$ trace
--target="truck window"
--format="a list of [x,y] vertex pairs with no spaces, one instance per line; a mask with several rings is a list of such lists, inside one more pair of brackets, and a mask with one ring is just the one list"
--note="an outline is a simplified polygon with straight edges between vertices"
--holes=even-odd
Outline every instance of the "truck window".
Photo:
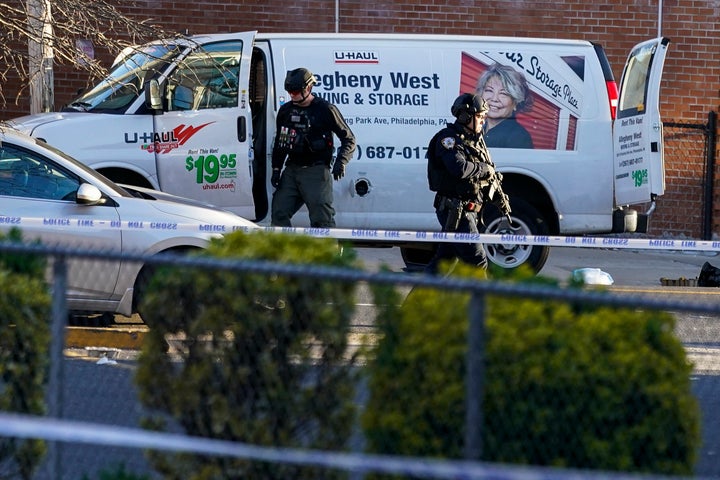
[[213,43],[199,48],[187,56],[169,77],[166,90],[167,103],[169,111],[193,110],[234,107],[238,106],[238,85],[240,61],[242,45],[239,41]]
[[626,67],[625,73],[625,79],[621,96],[621,103],[618,109],[618,118],[622,118],[643,113],[645,110],[648,82],[654,52],[654,48],[648,47],[639,52],[630,59]]
[[167,44],[155,44],[142,47],[130,53],[114,65],[108,76],[92,89],[84,93],[62,110],[67,111],[79,111],[123,114],[143,90],[145,80],[153,77],[156,73],[165,69],[169,63],[180,51],[179,46]]

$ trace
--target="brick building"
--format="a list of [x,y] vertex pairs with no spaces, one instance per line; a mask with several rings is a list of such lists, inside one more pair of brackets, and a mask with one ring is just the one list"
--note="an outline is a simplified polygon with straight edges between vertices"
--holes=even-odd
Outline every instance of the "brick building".
[[[710,111],[717,111],[720,100],[720,4],[715,0],[634,0],[630,1],[534,0],[496,0],[492,2],[461,0],[297,0],[293,2],[267,0],[263,3],[247,0],[137,0],[133,3],[119,2],[119,9],[134,18],[145,20],[179,32],[199,33],[256,30],[263,32],[366,32],[501,35],[583,39],[600,43],[604,46],[618,81],[628,52],[639,41],[662,34],[672,41],[667,59],[662,89],[661,111],[666,122],[689,123],[706,123]],[[668,191],[661,199],[651,225],[651,233],[700,237],[704,186],[704,159],[688,160],[686,156],[670,148],[667,155]],[[68,102],[87,81],[87,74],[59,66],[55,71],[55,103],[58,108]],[[22,98],[18,105],[8,105],[0,118],[7,119],[30,112],[28,100]],[[720,194],[715,195],[711,230],[720,234]],[[97,57],[111,60],[116,52],[96,52]],[[9,89],[5,92],[7,98],[15,98]],[[720,177],[715,166],[714,183]]]

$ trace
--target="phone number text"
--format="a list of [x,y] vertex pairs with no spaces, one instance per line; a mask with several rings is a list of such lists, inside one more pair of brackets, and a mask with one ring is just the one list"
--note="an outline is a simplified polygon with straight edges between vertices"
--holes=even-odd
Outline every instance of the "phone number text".
[[425,159],[428,147],[410,146],[399,147],[395,146],[365,146],[357,145],[357,158],[360,159],[364,158],[372,160],[375,159],[403,159],[407,160],[418,159]]

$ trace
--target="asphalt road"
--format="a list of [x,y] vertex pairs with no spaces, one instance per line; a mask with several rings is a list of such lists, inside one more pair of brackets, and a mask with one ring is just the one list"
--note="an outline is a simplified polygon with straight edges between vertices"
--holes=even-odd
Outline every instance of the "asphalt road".
[[[63,393],[63,416],[68,419],[88,421],[111,425],[137,426],[142,412],[132,379],[135,366],[135,353],[142,339],[144,327],[132,323],[138,319],[123,319],[124,324],[106,330],[75,328],[68,332],[68,347],[64,369],[66,381]],[[613,289],[630,293],[647,293],[665,296],[674,295],[717,302],[720,289],[669,287],[661,286],[661,278],[696,278],[705,260],[720,267],[720,258],[714,255],[674,252],[651,252],[632,250],[600,250],[568,247],[553,249],[547,263],[539,274],[566,282],[577,268],[599,268],[613,278]],[[692,385],[702,410],[703,443],[695,474],[699,476],[720,476],[720,462],[716,460],[720,451],[720,358],[719,352],[720,324],[717,318],[705,315],[678,313],[678,333],[685,344],[692,359],[699,365],[692,377]],[[99,472],[115,465],[124,464],[129,472],[146,473],[150,471],[141,452],[131,449],[66,444],[61,447],[62,475],[50,477],[45,468],[36,476],[37,480],[75,480],[87,475],[89,480],[99,479]],[[358,253],[370,270],[384,264],[401,273],[404,267],[397,248],[389,249],[361,249]],[[371,310],[372,305],[364,304],[362,308]]]
[[661,278],[675,279],[682,278],[692,279],[697,277],[703,264],[707,262],[720,267],[720,257],[713,253],[669,251],[657,251],[622,249],[605,249],[570,247],[552,247],[547,263],[539,274],[561,280],[568,280],[575,269],[588,268],[598,268],[609,274],[613,279],[616,286],[631,287],[661,287]]
[[[636,286],[657,287],[661,286],[660,278],[694,278],[698,276],[703,263],[707,262],[720,267],[720,256],[714,253],[625,249],[614,249],[571,247],[552,247],[547,262],[538,274],[566,282],[576,269],[589,268],[598,268],[611,275],[616,286]],[[376,249],[358,249],[359,256],[369,268],[377,268],[381,263],[396,271],[402,271],[404,266],[398,248]]]

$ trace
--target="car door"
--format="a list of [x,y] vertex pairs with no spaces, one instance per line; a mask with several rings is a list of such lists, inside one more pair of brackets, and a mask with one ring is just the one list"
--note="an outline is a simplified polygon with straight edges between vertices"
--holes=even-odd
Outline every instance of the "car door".
[[659,108],[660,87],[664,63],[669,42],[668,38],[660,37],[636,45],[628,57],[621,79],[616,120],[613,127],[614,147],[614,161],[615,199],[616,206],[636,204],[650,201],[664,193],[665,183],[663,129]]
[[252,123],[248,92],[254,31],[235,35],[227,35],[196,47],[180,61],[164,82],[166,104],[164,110],[154,117],[154,149],[160,187],[163,191],[195,199],[232,210],[248,218],[254,218],[254,206],[252,194]]
[[[20,229],[25,240],[39,240],[44,245],[119,252],[121,247],[121,230],[117,211],[112,200],[102,205],[81,205],[75,202],[75,194],[83,179],[52,160],[27,149],[4,142],[0,146],[0,231],[7,233],[13,226]],[[90,259],[68,258],[68,300],[73,301],[82,301],[84,305],[95,300],[106,300],[111,296],[118,278],[119,262]]]

